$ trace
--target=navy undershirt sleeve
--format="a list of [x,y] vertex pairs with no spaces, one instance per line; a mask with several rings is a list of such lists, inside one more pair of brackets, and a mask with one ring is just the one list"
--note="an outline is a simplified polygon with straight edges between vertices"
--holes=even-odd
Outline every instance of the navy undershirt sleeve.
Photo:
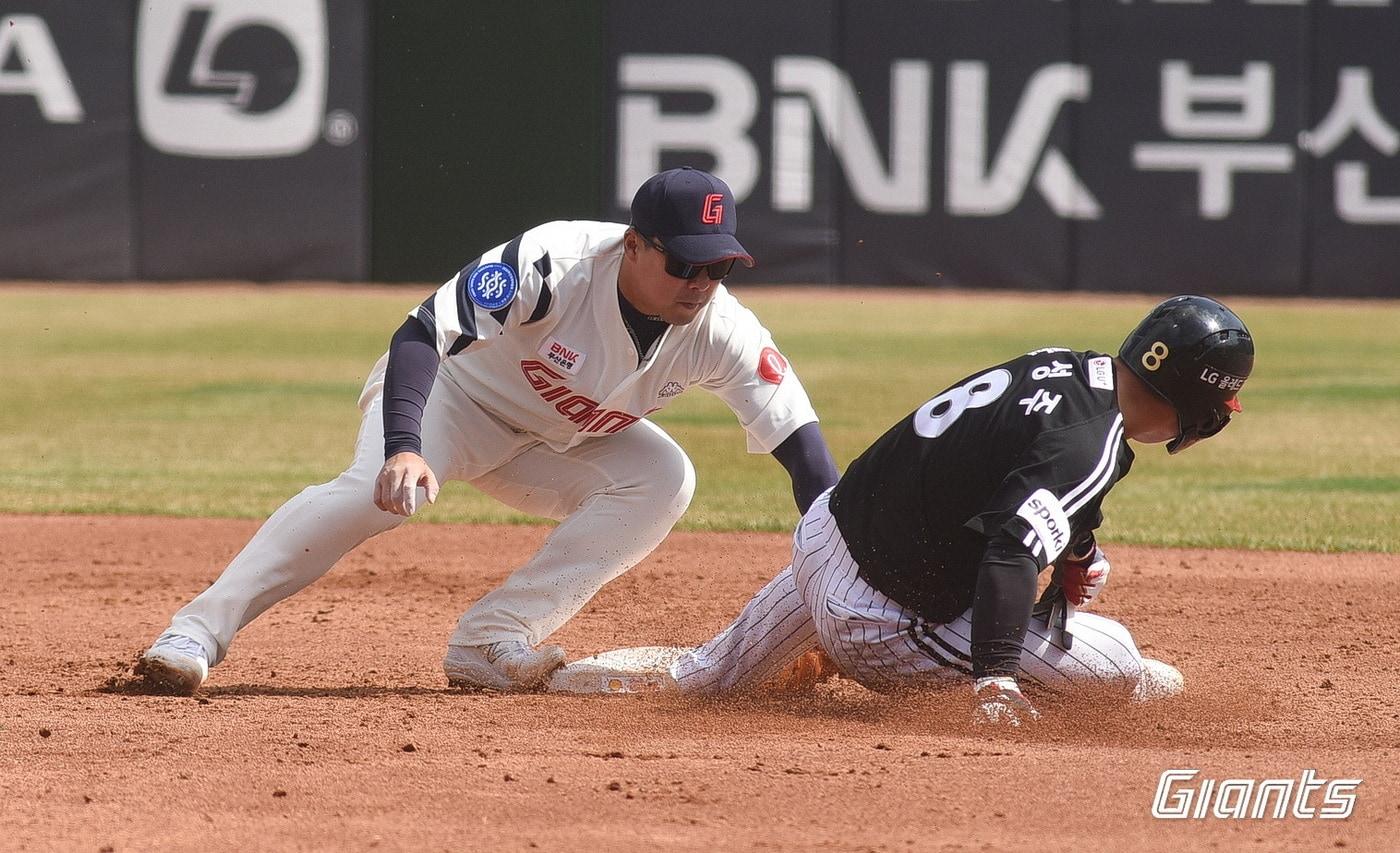
[[837,482],[838,476],[835,463],[817,423],[811,422],[800,427],[771,452],[788,472],[791,478],[794,497],[799,511],[804,514],[818,496]]
[[423,413],[441,361],[430,332],[415,318],[409,317],[391,338],[383,396],[384,405],[383,416],[386,459],[400,452],[410,451],[421,455],[421,426]]
[[971,618],[972,628],[971,648],[974,677],[1016,675],[1019,670],[1019,659],[1034,603],[1039,566],[1034,557],[1016,540],[1002,533],[989,542],[979,569]]

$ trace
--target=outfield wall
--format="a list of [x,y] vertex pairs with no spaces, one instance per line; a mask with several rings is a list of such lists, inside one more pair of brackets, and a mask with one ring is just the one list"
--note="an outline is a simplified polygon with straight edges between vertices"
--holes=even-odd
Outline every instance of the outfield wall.
[[530,3],[363,0],[155,0],[94,3],[30,0],[0,8],[0,110],[0,277],[441,280],[476,253],[536,222],[557,217],[623,218],[632,189],[652,170],[688,162],[713,169],[729,181],[741,201],[741,235],[760,262],[754,280],[1072,290],[1400,296],[1400,13],[1392,0],[865,0],[808,0],[793,3],[545,0]]
[[71,279],[306,278],[358,279],[367,271],[368,222],[367,63],[367,6],[364,0],[170,0],[79,2],[68,0],[18,0],[0,6],[0,277]]

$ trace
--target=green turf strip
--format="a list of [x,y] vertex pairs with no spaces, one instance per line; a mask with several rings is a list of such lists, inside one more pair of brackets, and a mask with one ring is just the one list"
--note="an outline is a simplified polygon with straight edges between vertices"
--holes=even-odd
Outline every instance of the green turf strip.
[[[0,499],[2,512],[129,513],[262,518],[307,484],[331,479],[347,463],[358,422],[356,398],[364,376],[407,311],[432,289],[426,286],[391,289],[323,288],[0,288]],[[1242,395],[1246,411],[1223,435],[1170,459],[1159,446],[1141,448],[1133,474],[1109,496],[1104,539],[1147,544],[1324,550],[1400,551],[1400,304],[1232,299],[1259,342],[1256,372]],[[975,370],[1042,345],[1111,350],[1157,298],[920,294],[865,290],[753,292],[737,294],[765,320],[809,391],[840,466],[925,399]],[[700,477],[696,496],[683,528],[786,530],[796,520],[786,476],[771,457],[746,455],[742,431],[719,399],[694,389],[654,418],[689,451]],[[422,518],[431,521],[524,521],[464,484],[452,484]]]

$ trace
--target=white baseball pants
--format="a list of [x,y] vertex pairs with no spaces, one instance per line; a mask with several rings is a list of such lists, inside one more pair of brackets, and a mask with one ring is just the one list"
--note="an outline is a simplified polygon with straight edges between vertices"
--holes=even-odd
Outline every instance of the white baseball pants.
[[[514,430],[475,403],[447,375],[439,373],[422,421],[423,456],[440,481],[464,480],[516,510],[561,521],[534,556],[464,614],[449,642],[469,646],[516,639],[538,644],[570,619],[608,582],[631,568],[657,547],[686,510],[694,490],[695,472],[685,452],[658,426],[643,419],[620,433],[592,438],[562,453]],[[384,363],[382,359],[366,388],[363,416],[351,466],[331,482],[306,488],[276,511],[211,586],[173,616],[170,630],[201,642],[213,664],[223,660],[237,631],[273,605],[317,580],[358,544],[405,521],[403,517],[379,510],[373,503],[374,483],[383,464],[382,384]]]
[[[704,694],[757,688],[804,653],[819,644],[843,673],[876,690],[969,677],[971,673],[971,608],[947,624],[930,624],[865,583],[829,510],[829,491],[817,499],[799,523],[794,536],[793,561],[748,603],[737,619],[724,632],[674,663],[672,672],[683,691]],[[1073,638],[1070,650],[1063,647],[1061,633],[1032,618],[1021,654],[1019,678],[1054,690],[1093,683],[1132,692],[1141,674],[1141,655],[1125,626],[1091,613],[1071,613],[1065,628]]]

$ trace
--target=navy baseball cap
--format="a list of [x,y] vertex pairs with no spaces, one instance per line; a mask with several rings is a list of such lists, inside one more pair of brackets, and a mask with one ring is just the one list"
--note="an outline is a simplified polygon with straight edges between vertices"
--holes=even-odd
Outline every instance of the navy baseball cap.
[[631,225],[643,235],[658,238],[668,253],[686,263],[700,265],[733,258],[741,260],[750,268],[755,262],[735,237],[737,225],[736,203],[730,188],[719,178],[707,172],[689,167],[682,167],[661,172],[646,180],[635,194],[631,204]]

